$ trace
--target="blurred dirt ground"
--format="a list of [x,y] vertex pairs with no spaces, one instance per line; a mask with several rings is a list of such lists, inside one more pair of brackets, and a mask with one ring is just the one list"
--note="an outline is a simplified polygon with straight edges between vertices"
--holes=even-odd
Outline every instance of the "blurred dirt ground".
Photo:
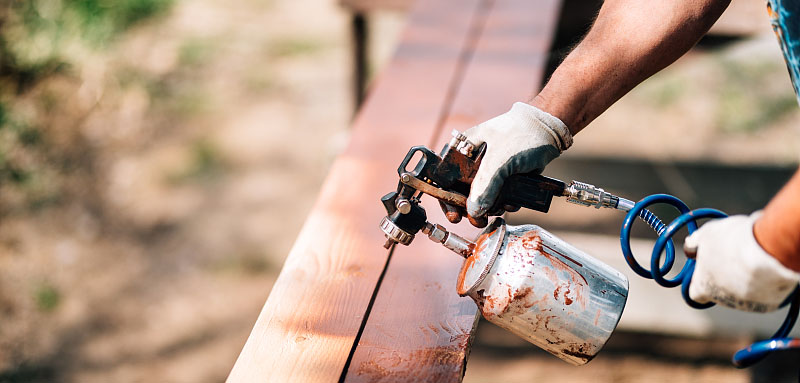
[[[30,93],[47,91],[64,100],[60,111],[53,111],[39,121],[62,119],[70,121],[59,126],[82,139],[66,141],[81,144],[83,170],[71,173],[77,180],[65,186],[67,196],[42,208],[26,210],[17,205],[6,205],[0,235],[0,381],[129,382],[212,382],[224,380],[240,350],[321,184],[329,163],[344,141],[351,113],[345,15],[333,1],[247,1],[194,0],[177,2],[166,16],[135,27],[109,50],[86,58],[74,75],[50,80]],[[67,82],[62,92],[54,82]],[[14,201],[12,189],[4,201]]]
[[697,339],[620,331],[615,332],[599,354],[590,363],[578,367],[572,366],[488,323],[481,322],[476,337],[476,344],[468,362],[464,383],[493,382],[521,383],[559,380],[570,382],[751,382],[749,372],[732,368],[729,362],[731,353],[745,345],[743,339]]
[[[332,158],[346,142],[351,110],[348,17],[333,0],[180,0],[162,17],[137,25],[107,51],[83,54],[72,76],[55,77],[20,97],[20,106],[61,99],[32,120],[43,128],[49,147],[73,160],[62,174],[48,174],[41,179],[59,183],[58,195],[42,204],[27,205],[18,190],[0,189],[0,270],[0,382],[217,382],[225,379],[313,202]],[[633,157],[791,164],[797,161],[799,115],[774,40],[758,37],[693,55],[633,92],[577,139],[574,151],[577,156],[614,156],[621,144],[632,149]],[[550,380],[570,376],[570,381],[639,382],[667,379],[678,381],[749,381],[748,374],[719,361],[741,342],[722,339],[716,348],[689,340],[679,344],[695,352],[696,359],[654,356],[624,342],[587,368],[575,369],[482,325],[467,373],[466,382]],[[374,70],[387,59],[402,25],[402,14],[373,18]],[[616,134],[623,142],[607,140]]]

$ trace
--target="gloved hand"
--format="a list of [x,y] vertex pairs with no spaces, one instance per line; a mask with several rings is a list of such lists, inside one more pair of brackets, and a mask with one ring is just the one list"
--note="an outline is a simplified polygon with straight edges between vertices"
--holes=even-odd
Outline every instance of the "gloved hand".
[[526,103],[516,102],[509,111],[467,130],[464,134],[470,142],[477,146],[486,143],[487,147],[480,166],[473,181],[467,203],[467,212],[473,218],[483,217],[494,204],[505,180],[510,174],[535,172],[540,173],[549,162],[572,145],[572,136],[563,122],[548,113]]
[[697,302],[703,303],[711,301],[740,310],[758,312],[767,312],[775,310],[795,288],[800,280],[800,275],[784,266],[777,260],[762,249],[753,235],[753,224],[760,215],[760,210],[749,216],[739,215],[707,222],[684,241],[684,250],[688,255],[695,254],[696,264],[689,290],[690,297]]

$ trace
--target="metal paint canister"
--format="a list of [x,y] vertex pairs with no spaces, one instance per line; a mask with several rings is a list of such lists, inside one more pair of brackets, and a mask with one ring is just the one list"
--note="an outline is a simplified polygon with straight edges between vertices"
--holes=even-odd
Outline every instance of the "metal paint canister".
[[536,225],[508,226],[502,218],[496,218],[478,237],[472,255],[466,258],[458,279],[457,292],[462,296],[470,296],[476,303],[487,320],[515,334],[573,365],[583,365],[592,359],[604,345],[617,325],[625,305],[628,293],[628,280],[623,274],[567,243]]

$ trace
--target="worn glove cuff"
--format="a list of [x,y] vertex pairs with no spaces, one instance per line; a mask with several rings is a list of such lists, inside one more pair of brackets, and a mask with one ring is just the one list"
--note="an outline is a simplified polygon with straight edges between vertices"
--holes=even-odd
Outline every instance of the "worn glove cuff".
[[712,301],[730,307],[746,311],[767,312],[777,309],[779,305],[796,287],[800,278],[799,274],[785,267],[776,259],[764,251],[753,236],[753,224],[762,213],[758,211],[749,216],[733,216],[722,220],[709,222],[685,240],[685,249],[697,249],[697,261],[694,275],[689,290],[690,297],[699,302]]
[[753,257],[746,258],[747,267],[752,268],[756,277],[762,282],[774,284],[775,292],[779,297],[784,298],[796,288],[800,279],[800,274],[786,267],[774,257],[765,251],[757,241],[753,233],[753,226],[756,220],[762,215],[762,211],[760,210],[753,213],[748,217],[750,221],[750,226],[749,235],[747,241],[752,248]]
[[510,113],[519,115],[529,121],[538,121],[542,122],[547,131],[552,135],[558,145],[558,149],[562,152],[567,149],[572,145],[573,141],[572,135],[565,124],[558,118],[536,107],[526,103],[520,102],[515,102],[511,108]]

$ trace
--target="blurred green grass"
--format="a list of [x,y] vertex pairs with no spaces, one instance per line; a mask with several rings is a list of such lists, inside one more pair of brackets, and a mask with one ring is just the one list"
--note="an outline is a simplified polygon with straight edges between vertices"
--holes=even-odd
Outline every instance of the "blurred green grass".
[[794,94],[788,91],[788,86],[777,89],[770,86],[767,81],[771,74],[784,72],[785,68],[778,63],[755,57],[749,60],[734,60],[723,57],[717,57],[723,80],[718,91],[719,96],[716,114],[716,125],[719,130],[731,132],[749,132],[761,129],[776,121],[795,110],[797,102]]
[[658,73],[634,89],[629,98],[643,106],[655,118],[671,115],[679,116],[708,117],[707,121],[686,121],[690,123],[705,124],[719,136],[737,136],[744,137],[768,130],[796,112],[797,102],[784,63],[773,56],[765,56],[762,51],[772,48],[773,40],[756,38],[750,40],[744,39],[734,44],[705,51],[697,51],[678,64]]
[[203,182],[212,181],[223,174],[225,172],[227,165],[226,161],[222,157],[219,150],[212,142],[207,139],[198,139],[193,142],[189,148],[190,156],[190,161],[187,167],[176,172],[166,175],[166,181],[171,184],[177,185],[195,182]]
[[61,301],[61,293],[51,284],[47,283],[43,283],[36,289],[35,296],[35,300],[40,311],[47,312],[52,312],[58,307]]
[[43,0],[18,1],[2,0],[0,4],[0,205],[25,205],[35,207],[52,202],[58,194],[58,182],[45,175],[58,172],[61,163],[71,162],[58,158],[58,150],[52,150],[48,135],[43,133],[42,121],[63,101],[56,97],[46,97],[48,93],[44,90],[33,102],[25,100],[27,95],[53,77],[64,77],[82,82],[80,68],[88,53],[105,51],[125,32],[140,23],[166,14],[173,4],[173,0]]
[[31,1],[6,1],[0,10],[0,54],[0,78],[17,84],[17,92],[23,91],[43,78],[69,66],[84,49],[103,49],[122,33],[138,23],[165,13],[172,6],[173,0],[33,0]]
[[320,51],[325,45],[321,42],[310,38],[292,37],[290,38],[279,39],[273,42],[268,48],[268,54],[273,57],[277,58],[298,56],[310,54]]

